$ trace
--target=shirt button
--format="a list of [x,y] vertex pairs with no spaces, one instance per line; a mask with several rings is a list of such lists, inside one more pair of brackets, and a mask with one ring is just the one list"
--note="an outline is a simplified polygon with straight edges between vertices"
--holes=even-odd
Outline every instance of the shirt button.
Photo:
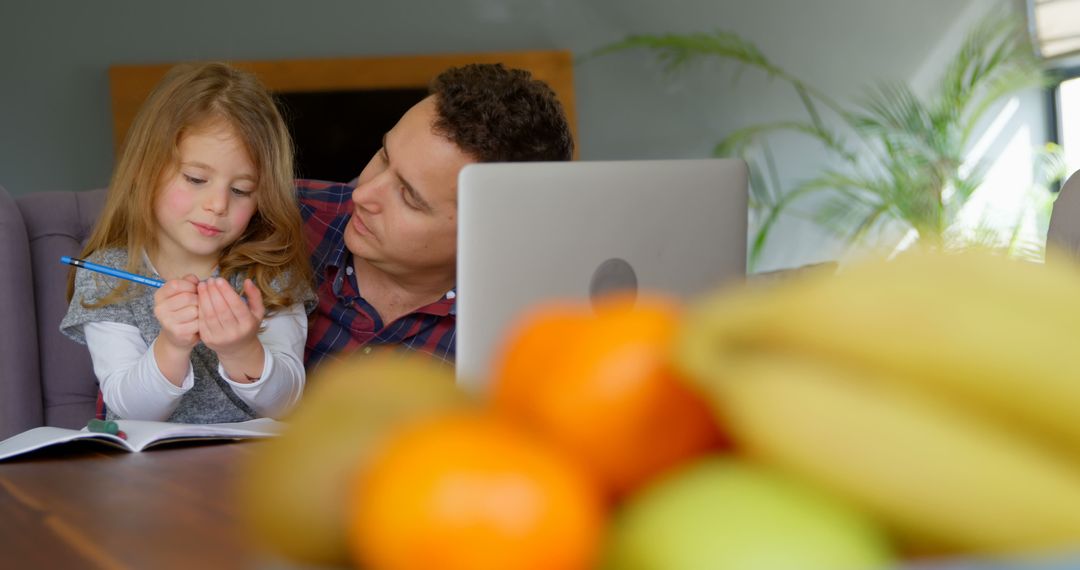
[[354,268],[352,266],[348,266],[346,269],[347,276],[348,275],[352,276],[354,272]]
[[449,291],[448,293],[447,291],[446,298],[449,299],[455,299],[456,297],[456,292],[454,291]]

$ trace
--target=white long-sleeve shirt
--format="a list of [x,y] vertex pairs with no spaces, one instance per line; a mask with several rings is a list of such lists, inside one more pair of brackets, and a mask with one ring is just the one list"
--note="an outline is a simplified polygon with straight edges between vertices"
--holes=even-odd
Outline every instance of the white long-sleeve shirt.
[[[181,386],[176,386],[165,377],[157,364],[152,345],[147,345],[137,327],[117,322],[100,321],[86,323],[84,327],[85,337],[106,406],[122,418],[165,421],[172,414],[184,394],[194,386],[194,375],[190,365]],[[261,415],[278,418],[288,412],[300,399],[305,381],[303,354],[307,330],[307,318],[303,304],[295,304],[264,320],[264,330],[257,335],[264,348],[263,374],[253,383],[234,382],[219,363],[218,371],[236,395]]]

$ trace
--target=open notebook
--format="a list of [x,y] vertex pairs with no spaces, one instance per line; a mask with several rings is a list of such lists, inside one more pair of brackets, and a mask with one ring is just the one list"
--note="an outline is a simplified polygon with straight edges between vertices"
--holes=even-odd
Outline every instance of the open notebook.
[[136,453],[159,444],[181,441],[243,439],[277,436],[285,424],[269,418],[260,418],[244,422],[213,424],[189,424],[132,420],[117,420],[118,428],[126,434],[127,440],[111,434],[46,426],[30,429],[0,442],[0,460],[2,460],[46,447],[79,441],[99,443]]

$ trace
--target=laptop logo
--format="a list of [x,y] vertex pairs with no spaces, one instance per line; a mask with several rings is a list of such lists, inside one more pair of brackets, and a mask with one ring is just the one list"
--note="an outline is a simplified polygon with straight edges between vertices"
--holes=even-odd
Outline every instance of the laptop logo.
[[594,301],[598,298],[610,293],[619,292],[626,294],[632,299],[636,298],[638,283],[636,273],[630,263],[620,258],[611,258],[602,262],[593,273],[589,287],[590,298]]

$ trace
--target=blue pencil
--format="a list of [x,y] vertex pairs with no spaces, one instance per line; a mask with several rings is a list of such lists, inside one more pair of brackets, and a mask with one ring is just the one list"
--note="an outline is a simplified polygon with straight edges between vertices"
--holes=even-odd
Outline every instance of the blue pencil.
[[87,269],[111,276],[128,280],[144,285],[155,288],[159,288],[163,286],[165,281],[145,276],[135,274],[90,262],[81,259],[64,256],[60,258],[61,263],[67,264],[79,268]]

